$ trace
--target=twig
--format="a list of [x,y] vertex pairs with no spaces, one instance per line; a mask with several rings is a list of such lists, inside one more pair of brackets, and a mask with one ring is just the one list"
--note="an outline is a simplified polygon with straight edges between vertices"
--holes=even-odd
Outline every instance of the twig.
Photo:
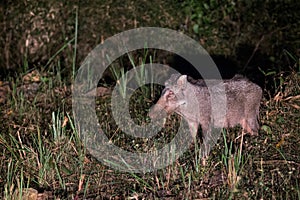
[[254,163],[259,164],[271,164],[269,165],[276,164],[294,164],[298,166],[300,166],[300,163],[294,162],[296,161],[281,160],[269,160],[265,161],[254,161]]
[[247,61],[243,69],[244,72],[245,70],[248,66],[250,62],[254,56],[260,45],[265,38],[265,36],[270,36],[274,34],[274,33],[278,31],[283,30],[289,27],[289,25],[286,26],[281,28],[279,28],[267,34],[263,35],[262,35],[261,39],[257,42],[255,47],[251,55]]

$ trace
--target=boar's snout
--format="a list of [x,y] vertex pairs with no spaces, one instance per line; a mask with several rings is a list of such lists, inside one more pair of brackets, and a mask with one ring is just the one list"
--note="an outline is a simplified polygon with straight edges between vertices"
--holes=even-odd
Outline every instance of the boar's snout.
[[162,106],[158,104],[157,104],[153,106],[152,106],[149,112],[149,116],[151,119],[152,120],[159,118],[159,116],[161,116],[163,112],[163,106]]

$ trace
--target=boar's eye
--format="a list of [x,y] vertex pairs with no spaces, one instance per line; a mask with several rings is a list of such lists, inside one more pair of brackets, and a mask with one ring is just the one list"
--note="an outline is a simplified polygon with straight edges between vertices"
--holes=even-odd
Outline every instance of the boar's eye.
[[167,88],[165,88],[162,92],[161,97],[162,95],[165,99],[166,97],[166,101],[168,99],[174,99],[176,97],[174,93],[171,89]]
[[167,94],[167,98],[170,99],[175,98],[175,94],[174,93],[172,90],[168,90]]
[[170,88],[167,88],[163,89],[163,90],[161,94],[161,96],[168,95],[171,93],[174,94],[174,93]]

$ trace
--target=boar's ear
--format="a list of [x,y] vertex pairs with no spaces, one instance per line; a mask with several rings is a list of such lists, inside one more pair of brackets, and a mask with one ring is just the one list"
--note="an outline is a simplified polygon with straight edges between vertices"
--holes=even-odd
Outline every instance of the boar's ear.
[[181,88],[185,88],[186,87],[187,79],[187,75],[182,75],[178,78],[177,83],[177,85],[181,87]]

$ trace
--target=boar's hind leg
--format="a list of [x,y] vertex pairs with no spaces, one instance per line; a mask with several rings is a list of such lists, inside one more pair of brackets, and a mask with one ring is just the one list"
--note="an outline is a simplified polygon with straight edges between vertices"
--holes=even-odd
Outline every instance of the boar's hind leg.
[[259,127],[258,120],[255,115],[254,119],[253,117],[247,118],[242,119],[241,125],[242,125],[243,130],[244,130],[249,133],[251,134],[249,135],[258,135],[258,129]]
[[248,93],[247,101],[245,104],[245,118],[243,119],[242,126],[246,131],[252,135],[258,135],[259,125],[259,114],[260,100],[262,95],[262,91],[258,86],[256,87],[253,86],[251,90],[252,91]]

